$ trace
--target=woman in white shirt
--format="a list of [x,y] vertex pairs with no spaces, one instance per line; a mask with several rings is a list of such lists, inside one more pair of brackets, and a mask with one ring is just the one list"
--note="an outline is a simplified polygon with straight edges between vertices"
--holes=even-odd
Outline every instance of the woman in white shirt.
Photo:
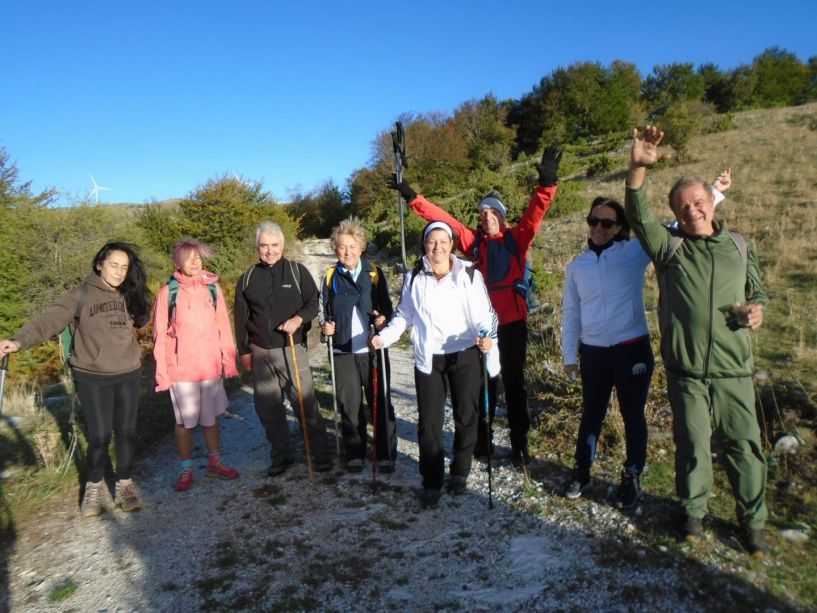
[[450,388],[455,428],[453,461],[450,466],[449,492],[456,495],[464,493],[476,441],[480,407],[481,366],[480,353],[485,354],[489,374],[494,377],[499,371],[499,361],[495,345],[497,318],[489,299],[482,275],[471,264],[451,254],[454,238],[451,228],[443,222],[434,222],[427,225],[423,233],[424,255],[404,281],[399,305],[392,321],[369,342],[374,350],[391,345],[410,327],[415,356],[415,382],[419,415],[418,434],[423,491],[421,501],[424,508],[435,508],[438,503],[444,479],[443,423],[446,392]]
[[625,428],[626,454],[618,495],[619,504],[625,509],[634,506],[642,495],[640,477],[646,463],[647,427],[644,411],[654,364],[643,303],[644,272],[650,260],[636,239],[629,240],[630,229],[621,204],[609,198],[600,197],[593,200],[588,217],[588,249],[569,264],[566,271],[563,299],[562,348],[565,373],[573,379],[580,375],[582,380],[583,410],[575,454],[575,468],[565,491],[566,498],[577,499],[590,481],[590,471],[613,387],[615,387]]

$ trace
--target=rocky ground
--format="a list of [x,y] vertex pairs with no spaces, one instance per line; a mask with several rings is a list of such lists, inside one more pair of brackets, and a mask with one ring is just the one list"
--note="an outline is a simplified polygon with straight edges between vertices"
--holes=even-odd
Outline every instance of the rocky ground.
[[[749,603],[757,592],[750,582],[729,581],[718,566],[696,570],[728,585],[722,602],[703,601],[688,581],[691,563],[643,543],[638,527],[641,510],[627,516],[606,503],[604,495],[566,505],[549,487],[515,470],[503,456],[508,450],[507,432],[500,428],[496,437],[499,458],[494,461],[492,485],[494,508],[488,509],[488,481],[485,463],[474,463],[465,496],[444,495],[437,510],[421,510],[417,497],[420,487],[411,350],[396,349],[391,352],[393,368],[392,390],[397,419],[399,461],[396,473],[379,477],[373,490],[370,468],[353,476],[339,469],[309,477],[303,454],[289,471],[277,478],[266,477],[269,449],[253,410],[251,391],[244,387],[232,396],[229,413],[222,421],[224,458],[242,473],[237,481],[212,481],[204,478],[206,455],[201,439],[196,439],[196,484],[185,494],[172,490],[177,468],[175,444],[171,437],[140,458],[135,475],[146,501],[144,510],[128,515],[119,511],[94,519],[81,519],[75,500],[66,500],[62,509],[27,523],[9,560],[10,589],[6,604],[14,611],[243,610],[281,611],[434,610],[653,610],[726,609],[736,601]],[[304,256],[317,275],[331,258],[325,241],[306,244]],[[325,347],[314,342],[311,359],[314,366],[326,363]],[[70,595],[54,603],[48,598],[58,586],[76,586]],[[303,447],[296,422],[290,414],[290,435]],[[319,386],[329,387],[325,368],[316,374]],[[446,433],[449,448],[454,434],[449,410]],[[726,554],[720,567],[730,564]]]

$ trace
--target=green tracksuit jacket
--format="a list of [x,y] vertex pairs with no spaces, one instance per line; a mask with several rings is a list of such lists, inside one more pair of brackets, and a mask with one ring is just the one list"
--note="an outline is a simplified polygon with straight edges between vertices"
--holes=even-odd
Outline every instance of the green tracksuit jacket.
[[734,303],[752,302],[767,305],[768,299],[762,287],[756,254],[750,244],[746,263],[723,222],[715,222],[717,232],[710,237],[686,237],[666,267],[664,261],[672,235],[681,231],[670,229],[661,224],[649,208],[645,187],[638,189],[626,188],[625,211],[633,231],[656,266],[661,292],[659,303],[659,322],[661,337],[661,352],[667,371],[681,376],[697,378],[751,377],[753,366],[749,330],[731,325],[730,307]]

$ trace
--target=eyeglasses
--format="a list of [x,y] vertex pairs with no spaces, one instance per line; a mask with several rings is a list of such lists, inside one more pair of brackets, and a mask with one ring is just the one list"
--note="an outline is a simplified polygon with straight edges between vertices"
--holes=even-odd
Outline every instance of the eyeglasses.
[[609,229],[616,225],[616,220],[605,218],[601,218],[593,216],[587,216],[586,221],[592,227],[596,227],[599,223],[605,229]]

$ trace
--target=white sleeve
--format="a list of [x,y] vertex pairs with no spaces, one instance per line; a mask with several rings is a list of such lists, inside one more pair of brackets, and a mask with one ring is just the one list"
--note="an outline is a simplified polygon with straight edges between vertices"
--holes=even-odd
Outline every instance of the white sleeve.
[[563,364],[578,364],[577,358],[581,326],[580,298],[574,277],[573,267],[568,265],[564,284],[562,305],[563,309],[562,335]]
[[411,273],[408,273],[404,279],[400,301],[394,314],[388,325],[381,330],[378,334],[383,341],[385,346],[389,346],[398,340],[405,330],[412,326],[416,312],[414,308],[413,300],[411,294]]
[[720,191],[713,186],[709,186],[713,197],[713,202],[715,208],[725,199],[725,195]]
[[485,283],[482,274],[475,268],[473,280],[471,287],[472,312],[477,314],[477,321],[474,322],[477,326],[479,330],[488,330],[490,335],[493,339],[497,339],[498,319],[496,313],[491,303]]

